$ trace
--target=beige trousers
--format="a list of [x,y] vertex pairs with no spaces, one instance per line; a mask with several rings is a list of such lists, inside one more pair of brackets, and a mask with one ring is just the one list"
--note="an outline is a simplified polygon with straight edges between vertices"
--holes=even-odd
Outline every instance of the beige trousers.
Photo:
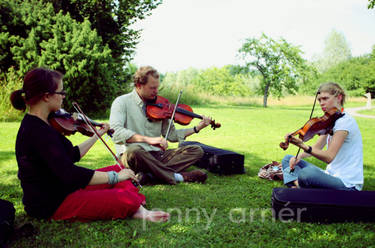
[[155,177],[163,182],[170,184],[176,184],[174,173],[177,173],[183,171],[192,165],[197,161],[203,156],[203,151],[201,147],[196,145],[190,145],[174,149],[169,149],[165,151],[149,151],[144,150],[141,146],[135,145],[133,146],[129,146],[126,152],[122,156],[122,161],[124,161],[126,156],[126,161],[130,169],[131,169],[136,173],[140,172],[147,173],[152,173]]

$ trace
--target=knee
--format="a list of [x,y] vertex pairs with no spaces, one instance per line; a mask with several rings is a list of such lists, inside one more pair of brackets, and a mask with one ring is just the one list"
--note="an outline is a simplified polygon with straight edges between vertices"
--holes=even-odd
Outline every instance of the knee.
[[130,146],[126,151],[121,157],[121,160],[124,165],[126,165],[128,164],[131,168],[137,159],[138,158],[142,157],[145,152],[146,152],[142,147],[138,146]]
[[314,168],[306,167],[302,169],[301,169],[298,174],[298,182],[301,187],[307,187],[310,183],[311,179],[314,178],[315,172]]
[[138,146],[130,146],[126,151],[127,160],[130,160],[143,154],[145,151],[142,147]]
[[202,148],[198,145],[189,145],[189,153],[193,154],[194,156],[198,158],[202,158],[204,154],[204,152]]
[[204,153],[203,149],[199,146],[197,146],[196,151],[198,157],[201,158],[203,157]]
[[282,165],[283,169],[287,168],[289,167],[289,163],[290,159],[294,156],[292,155],[285,155],[283,159],[282,160]]

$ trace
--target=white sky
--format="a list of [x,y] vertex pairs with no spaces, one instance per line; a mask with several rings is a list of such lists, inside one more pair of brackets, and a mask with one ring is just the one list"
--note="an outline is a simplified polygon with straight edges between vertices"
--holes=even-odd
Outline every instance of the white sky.
[[146,65],[151,65],[162,73],[181,70],[191,67],[202,69],[214,66],[219,67],[229,64],[238,64],[237,52],[247,38],[259,38],[262,32],[275,39],[284,38],[290,43],[300,46],[306,59],[310,59],[323,51],[325,38],[333,29],[344,34],[354,56],[370,53],[375,42],[375,9],[367,9],[368,0],[212,0],[165,0],[162,4],[152,11],[152,15],[137,23],[134,27],[142,30],[140,42],[137,47],[134,62],[137,66]]

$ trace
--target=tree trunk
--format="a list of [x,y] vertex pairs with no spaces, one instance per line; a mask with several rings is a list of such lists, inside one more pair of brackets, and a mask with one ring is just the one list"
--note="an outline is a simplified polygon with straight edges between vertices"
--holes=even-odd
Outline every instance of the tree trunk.
[[263,106],[266,108],[267,107],[267,103],[268,93],[270,85],[271,84],[267,83],[266,84],[264,92]]

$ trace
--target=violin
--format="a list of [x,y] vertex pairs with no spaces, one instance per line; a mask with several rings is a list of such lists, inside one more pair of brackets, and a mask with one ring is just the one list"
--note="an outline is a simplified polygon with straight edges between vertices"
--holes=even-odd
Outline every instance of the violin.
[[[75,134],[78,130],[81,134],[92,137],[94,133],[89,125],[85,121],[82,115],[78,113],[71,114],[63,109],[51,113],[48,118],[50,125],[54,128],[59,132],[65,136]],[[89,123],[93,126],[97,127],[101,127],[103,125],[88,118]],[[106,132],[111,138],[115,130],[111,129]]]
[[[146,102],[146,114],[149,120],[154,121],[162,120],[171,118],[176,108],[173,120],[177,123],[183,125],[189,125],[193,118],[203,119],[203,117],[193,112],[192,108],[188,105],[184,104],[177,104],[177,109],[175,104],[171,104],[168,99],[161,96],[157,96],[153,101]],[[210,124],[213,129],[221,127],[221,123],[215,123],[215,120],[212,120]]]
[[305,142],[313,138],[317,134],[319,135],[332,134],[332,130],[336,120],[340,118],[344,115],[341,111],[336,108],[332,108],[332,109],[328,111],[321,117],[316,117],[312,118],[301,128],[289,135],[286,142],[280,142],[280,147],[284,150],[288,149],[289,143],[289,139],[293,136],[299,135],[299,138],[304,142]]

